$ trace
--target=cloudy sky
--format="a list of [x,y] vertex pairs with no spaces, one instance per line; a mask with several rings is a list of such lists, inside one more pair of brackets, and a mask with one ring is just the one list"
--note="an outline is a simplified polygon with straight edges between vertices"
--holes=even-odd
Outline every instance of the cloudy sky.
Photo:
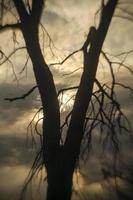
[[[12,197],[16,197],[19,192],[22,185],[30,168],[35,152],[32,146],[31,137],[29,133],[28,137],[29,139],[27,144],[27,127],[31,120],[34,114],[41,105],[39,95],[37,90],[24,100],[20,101],[10,102],[5,101],[4,98],[9,97],[19,96],[29,90],[35,83],[31,62],[29,59],[26,69],[20,74],[28,58],[27,52],[23,49],[17,51],[10,59],[13,65],[8,61],[0,66],[0,159],[0,200],[7,200]],[[80,48],[84,42],[90,26],[98,24],[98,16],[95,18],[95,14],[99,7],[101,0],[47,0],[45,8],[42,15],[41,21],[50,35],[53,42],[51,45],[54,55],[52,53],[49,47],[49,40],[47,34],[43,37],[43,33],[40,27],[40,40],[41,46],[45,48],[44,55],[46,60],[49,65],[54,62],[60,61],[71,52]],[[128,2],[121,0],[119,6],[111,24],[103,49],[112,55],[116,55],[122,52],[131,50],[133,47],[133,19],[128,21],[119,17],[120,15],[131,18],[132,17],[127,15],[125,9],[127,9],[133,16],[133,6],[130,0]],[[87,163],[84,168],[83,172],[87,175],[88,179],[79,173],[77,176],[81,185],[79,189],[90,196],[91,200],[97,198],[98,200],[98,195],[106,199],[110,194],[107,190],[107,183],[102,180],[103,176],[101,173],[101,165],[110,166],[110,154],[106,154],[106,159],[101,160],[94,149],[94,152],[90,155]],[[60,66],[50,66],[58,90],[64,87],[77,85],[80,79],[82,68],[82,53],[77,53],[64,64]],[[8,56],[15,48],[20,47],[25,45],[20,32],[16,32],[16,37],[9,29],[8,31],[0,33],[0,48]],[[130,91],[119,88],[117,88],[118,97],[123,109],[130,121],[133,118],[132,109],[133,96]],[[133,153],[131,143],[125,135],[121,140],[121,157],[123,166],[128,166],[129,161],[133,160]],[[118,68],[115,69],[117,79],[128,86],[133,86],[131,73],[127,70],[121,68],[118,74]],[[110,79],[109,70],[101,56],[97,77],[103,82],[106,82]],[[133,63],[133,55],[131,52],[127,57],[125,63],[132,67]],[[4,19],[6,24],[15,20],[10,15],[6,15]],[[71,94],[67,93],[64,99],[66,102]],[[79,70],[68,76],[67,74],[77,69],[78,67]],[[36,188],[37,182],[36,180],[33,184],[33,188]],[[98,133],[95,133],[95,139],[97,142]],[[17,39],[15,44],[13,40],[14,36]],[[120,185],[127,185],[119,181]],[[123,55],[118,58],[123,60]],[[113,180],[109,181],[113,186]],[[128,175],[127,169],[123,168]],[[113,200],[117,197],[113,196]],[[72,102],[68,105],[71,106]],[[66,109],[62,110],[63,113]],[[3,62],[2,58],[0,61]],[[78,199],[77,195],[75,198]]]

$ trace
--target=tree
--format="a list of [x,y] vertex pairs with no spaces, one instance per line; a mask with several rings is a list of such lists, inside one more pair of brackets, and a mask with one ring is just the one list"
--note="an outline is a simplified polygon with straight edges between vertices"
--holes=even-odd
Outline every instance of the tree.
[[[0,26],[0,30],[4,31],[10,28],[14,30],[19,30],[22,32],[25,42],[27,51],[32,62],[34,75],[36,80],[37,86],[34,87],[21,97],[11,98],[6,98],[6,100],[12,101],[25,98],[27,96],[37,87],[39,91],[42,104],[43,116],[42,137],[42,144],[40,152],[38,154],[32,167],[32,172],[28,180],[28,183],[34,174],[40,166],[38,164],[39,159],[41,159],[46,168],[48,185],[47,192],[47,200],[60,199],[67,200],[71,199],[72,191],[72,179],[76,164],[81,152],[80,149],[83,138],[87,137],[90,145],[92,132],[95,127],[100,127],[99,134],[102,133],[104,127],[110,132],[110,136],[114,146],[115,154],[118,149],[117,136],[117,132],[121,133],[124,130],[128,131],[128,125],[127,120],[122,111],[120,105],[115,98],[115,86],[116,84],[124,86],[121,84],[116,82],[112,66],[113,62],[110,61],[109,57],[102,49],[103,44],[118,2],[118,0],[108,0],[106,3],[102,0],[100,11],[100,18],[98,27],[91,27],[84,43],[81,48],[75,51],[64,59],[61,63],[53,63],[56,64],[60,64],[64,62],[77,52],[81,51],[83,54],[83,72],[79,86],[72,87],[63,89],[57,94],[53,76],[45,59],[43,56],[39,41],[39,37],[38,33],[40,20],[43,8],[45,5],[45,1],[41,0],[24,1],[22,0],[12,0],[4,2],[4,1],[1,2],[1,12],[3,17],[4,9],[10,10],[11,6],[15,6],[19,18],[17,22],[13,24],[5,24]],[[77,90],[72,111],[67,116],[63,125],[60,124],[60,109],[58,97],[60,94],[67,90],[74,90],[77,89]],[[110,68],[112,80],[111,88],[107,84],[103,85],[96,79],[96,74],[98,67],[100,53],[104,57]],[[61,142],[62,138],[62,131],[66,124],[69,124],[67,130],[65,141]],[[104,109],[107,101],[108,101],[109,106],[107,114]],[[99,108],[95,114],[95,106]],[[5,56],[4,52],[1,50],[1,55]],[[94,91],[94,85],[98,88]],[[10,8],[5,7],[8,3]],[[125,121],[126,125],[123,125],[123,120]],[[5,58],[4,62],[9,59]],[[122,66],[126,67],[122,62]]]

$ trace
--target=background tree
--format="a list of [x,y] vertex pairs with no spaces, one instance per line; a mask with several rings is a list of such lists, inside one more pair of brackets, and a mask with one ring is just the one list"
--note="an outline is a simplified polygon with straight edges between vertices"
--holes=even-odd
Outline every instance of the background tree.
[[[25,187],[26,187],[29,182],[41,166],[44,165],[46,169],[48,186],[47,191],[47,200],[58,199],[62,199],[67,200],[71,199],[72,191],[72,179],[75,168],[80,155],[84,155],[87,146],[91,144],[92,131],[97,127],[101,135],[104,129],[108,133],[104,140],[105,143],[110,136],[113,146],[115,159],[118,151],[118,133],[120,133],[124,130],[129,132],[128,121],[121,109],[120,105],[115,97],[115,85],[126,86],[116,81],[113,69],[113,62],[110,61],[109,55],[102,50],[103,44],[118,2],[118,0],[101,1],[101,7],[99,11],[99,24],[95,27],[90,27],[87,37],[84,43],[80,48],[69,55],[60,63],[54,63],[50,65],[62,64],[72,56],[78,52],[81,51],[83,55],[83,71],[79,85],[72,87],[62,89],[57,93],[52,73],[42,53],[39,41],[39,33],[38,35],[41,14],[44,6],[45,6],[45,1],[41,0],[24,1],[20,0],[11,0],[9,1],[1,1],[1,22],[3,18],[5,10],[12,12],[11,8],[13,7],[13,12],[18,14],[17,21],[13,24],[1,24],[0,30],[4,31],[10,28],[15,31],[19,29],[22,32],[26,47],[28,53],[32,63],[37,86],[35,86],[26,93],[20,97],[10,98],[6,98],[6,100],[13,101],[19,99],[23,99],[33,92],[36,87],[38,88],[41,98],[43,115],[42,136],[38,131],[37,126],[39,121],[37,121],[35,128],[36,133],[40,135],[41,141],[41,147],[34,162]],[[58,97],[66,91],[69,90],[77,90],[74,101],[73,107],[66,117],[64,123],[60,125],[60,109]],[[111,87],[106,84],[101,84],[96,77],[96,73],[98,68],[99,58],[100,54],[101,54],[110,67],[110,72],[112,80]],[[9,60],[10,56],[15,53],[16,50],[7,57],[1,50],[2,60],[4,58],[1,63],[2,64]],[[114,64],[121,65],[131,71],[125,64],[118,62]],[[64,140],[63,129],[68,125],[66,133]],[[87,143],[81,150],[81,144],[83,140]],[[132,90],[129,86],[128,89]]]

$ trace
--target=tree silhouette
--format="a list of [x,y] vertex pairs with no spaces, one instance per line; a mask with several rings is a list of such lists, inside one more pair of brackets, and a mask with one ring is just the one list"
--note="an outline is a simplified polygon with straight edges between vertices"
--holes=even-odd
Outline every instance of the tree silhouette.
[[[33,66],[33,70],[37,85],[32,88],[21,97],[7,98],[4,100],[13,101],[23,99],[32,93],[34,89],[38,88],[41,99],[42,106],[35,115],[33,119],[42,109],[44,118],[43,116],[42,134],[40,134],[37,127],[40,119],[36,122],[35,131],[41,138],[40,149],[35,159],[24,189],[25,190],[35,173],[39,171],[44,165],[46,170],[48,186],[47,191],[47,200],[59,199],[70,200],[72,193],[72,179],[79,157],[84,155],[91,143],[92,133],[97,127],[101,135],[104,129],[107,133],[104,142],[105,144],[109,136],[111,140],[115,154],[116,155],[118,148],[118,133],[125,131],[129,132],[129,127],[128,120],[121,109],[121,107],[115,96],[115,86],[117,85],[132,90],[130,87],[116,81],[113,69],[114,64],[120,65],[128,70],[132,73],[132,71],[124,62],[118,61],[111,61],[110,56],[102,50],[102,47],[118,2],[118,0],[110,0],[106,1],[102,0],[101,7],[98,12],[100,14],[98,27],[90,27],[87,37],[82,47],[68,55],[64,60],[58,63],[53,63],[50,65],[61,65],[73,55],[80,51],[83,55],[83,71],[79,85],[62,89],[57,93],[52,73],[42,53],[39,41],[39,33],[40,19],[42,12],[44,6],[45,8],[45,1],[41,0],[24,1],[22,0],[9,0],[5,1],[1,1],[1,22],[6,11],[15,12],[15,15],[18,15],[16,19],[16,23],[10,24],[0,24],[0,31],[7,31],[7,29],[19,30],[22,32],[26,47],[23,47],[16,49],[7,57],[1,49],[1,65],[6,62],[10,62],[10,57],[15,54],[16,51],[26,48]],[[76,90],[76,94],[74,100],[74,104],[72,110],[67,115],[63,124],[60,123],[60,114],[59,96],[70,90]],[[101,54],[109,67],[112,80],[111,85],[103,84],[96,78],[96,73],[98,68],[99,58]],[[65,138],[63,136],[63,130],[67,128]],[[86,144],[81,148],[82,141],[86,141]],[[22,71],[23,72],[28,62],[26,62]],[[125,52],[126,55],[131,52]],[[32,121],[28,126],[32,125]],[[42,29],[46,32],[45,28]]]

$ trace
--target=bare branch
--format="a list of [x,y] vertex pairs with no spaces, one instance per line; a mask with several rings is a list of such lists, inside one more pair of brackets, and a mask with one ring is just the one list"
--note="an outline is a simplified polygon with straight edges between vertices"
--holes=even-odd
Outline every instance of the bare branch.
[[126,9],[119,7],[117,7],[117,9],[121,10],[123,13],[128,15],[127,18],[128,16],[131,17],[132,21],[133,19],[133,13]]
[[83,67],[80,67],[76,69],[71,72],[63,74],[63,76],[71,75],[72,74],[78,71],[83,69]]
[[122,56],[122,55],[126,55],[126,56],[131,53],[133,53],[133,49],[129,49],[131,50],[125,51],[123,52],[115,55],[115,57]]
[[0,50],[1,56],[1,58],[2,60],[4,55],[5,59],[5,60],[0,63],[0,65],[4,64],[5,62],[9,62],[11,65],[14,77],[15,77],[15,81],[16,79],[18,83],[18,79],[16,73],[14,69],[14,66],[11,60],[10,59],[10,55],[8,58],[4,53],[4,52]]
[[[74,158],[79,152],[79,147],[84,134],[83,130],[85,117],[86,117],[86,113],[91,100],[95,78],[99,60],[100,52],[102,48],[108,29],[116,7],[118,2],[118,0],[113,1],[109,0],[105,6],[104,7],[102,11],[99,27],[97,28],[96,33],[95,40],[92,41],[89,51],[87,52],[87,56],[84,56],[84,70],[81,78],[80,85],[77,92],[75,99],[75,103],[73,107],[72,115],[69,126],[66,138],[65,145],[68,152],[73,153]],[[70,146],[72,150],[74,148],[75,152],[71,151]],[[81,123],[76,124],[77,121]],[[76,139],[76,144],[74,144]]]
[[85,51],[83,50],[87,51],[87,46],[92,42],[95,37],[96,30],[95,27],[91,26],[93,27],[90,27],[90,30],[85,41],[83,45],[80,49],[74,51],[67,56],[60,62],[52,63],[48,65],[50,66],[57,65],[61,65],[66,61],[72,56],[80,51]]
[[57,96],[58,96],[65,91],[73,90],[78,89],[78,86],[74,86],[72,87],[64,88],[58,91]]
[[133,18],[129,17],[131,16],[126,16],[115,14],[114,17],[117,17],[122,19],[127,20],[133,23]]
[[81,48],[77,50],[76,50],[68,55],[68,56],[64,58],[66,59],[64,59],[60,62],[52,63],[48,65],[50,66],[57,65],[61,65],[72,56],[82,50],[82,48]]
[[42,11],[44,4],[45,1],[44,0],[40,0],[36,1],[38,0],[33,0],[32,5],[31,17],[33,18],[35,24],[37,25],[39,22]]
[[5,53],[0,50],[0,52],[3,56],[4,55],[5,59],[0,63],[0,65],[4,64],[5,62],[9,60],[9,58],[13,56],[17,51],[24,49],[26,49],[26,47],[24,46],[20,47],[19,47],[15,49],[14,49],[13,53],[12,51],[7,57],[5,54]]
[[121,83],[115,82],[115,86],[116,85],[120,86],[126,89],[128,89],[132,92],[133,92],[133,88],[132,88]]
[[125,127],[127,126],[123,126],[121,122],[121,118],[122,118],[127,122],[129,127],[130,127],[130,125],[129,121],[122,111],[120,105],[116,100],[115,98],[114,100],[114,97],[109,95],[104,88],[105,85],[108,89],[112,90],[110,89],[112,88],[110,88],[106,85],[104,83],[103,87],[97,79],[95,79],[95,82],[103,94],[110,100],[110,104],[112,108],[116,107],[116,110],[114,114],[112,113],[110,114],[109,123],[111,123],[111,118],[113,118],[115,119],[116,116],[117,120],[120,130],[121,129],[123,129],[129,132],[128,128]]
[[54,57],[55,55],[53,51],[53,48],[52,47],[56,48],[54,43],[49,33],[42,23],[40,23],[41,28],[43,33],[43,52],[44,50],[44,35],[46,32],[46,36],[47,34],[49,44],[48,44],[51,52]]
[[21,96],[19,97],[10,98],[6,98],[3,100],[12,101],[10,102],[18,100],[23,100],[24,99],[32,93],[38,86],[35,86],[33,87],[27,92]]
[[[125,51],[121,53],[114,55],[111,54],[107,52],[102,51],[102,54],[105,54],[103,55],[105,59],[106,59],[109,64],[113,65],[117,64],[115,65],[119,65],[119,68],[122,67],[126,69],[132,74],[133,74],[133,69],[132,71],[131,67],[124,63],[126,59],[129,54],[133,53],[133,49],[127,51]],[[112,60],[108,57],[110,56],[116,58],[118,60],[120,61],[110,61]],[[120,56],[124,56],[124,57],[121,61],[119,58]]]
[[0,31],[5,31],[3,30],[11,29],[15,30],[20,28],[21,24],[22,23],[16,23],[14,24],[10,24],[0,25]]
[[68,126],[68,122],[70,117],[72,113],[72,112],[73,111],[69,112],[65,118],[65,120],[63,124],[62,124],[60,128],[62,134],[63,127],[64,128],[66,126]]
[[126,69],[133,75],[133,71],[130,67],[125,64],[121,62],[113,61],[111,61],[112,64],[116,64],[119,65],[119,68],[122,67]]
[[17,9],[19,15],[22,23],[26,22],[27,18],[28,20],[29,15],[27,11],[23,1],[21,0],[13,0],[14,3]]
[[89,45],[90,44],[94,41],[96,34],[96,28],[93,26],[91,26],[86,39],[84,43],[82,48],[80,48],[84,51],[87,51],[87,49]]
[[[39,116],[39,114],[43,109],[43,107],[40,107],[34,115],[31,120],[27,128],[27,136],[29,132],[30,132],[32,139],[32,145],[35,144],[35,140],[34,136],[35,132],[38,136],[39,135],[38,132],[37,128],[38,122],[37,124],[38,120],[35,124],[35,126],[33,123],[37,116],[38,114]],[[33,127],[34,125],[34,129]],[[28,137],[27,138],[28,140]]]
[[110,69],[110,71],[112,79],[112,84],[111,88],[112,86],[111,91],[111,96],[113,96],[114,89],[115,85],[115,77],[112,65],[112,63],[107,56],[105,52],[101,51],[102,54],[109,65]]
[[[14,19],[18,20],[18,18],[14,12],[13,13],[14,6],[4,4],[4,2],[4,0],[2,0],[3,2],[3,4],[1,1],[0,3],[2,11],[1,14],[1,20],[2,22],[3,15],[3,11],[4,9],[4,13],[5,15],[7,11],[7,14],[9,12],[13,18],[16,18]],[[8,3],[9,3],[9,2],[8,1]],[[5,11],[6,11],[6,12],[5,13]]]
[[26,68],[27,70],[27,65],[30,57],[28,56],[25,63],[23,67],[19,73],[19,74],[23,73]]

